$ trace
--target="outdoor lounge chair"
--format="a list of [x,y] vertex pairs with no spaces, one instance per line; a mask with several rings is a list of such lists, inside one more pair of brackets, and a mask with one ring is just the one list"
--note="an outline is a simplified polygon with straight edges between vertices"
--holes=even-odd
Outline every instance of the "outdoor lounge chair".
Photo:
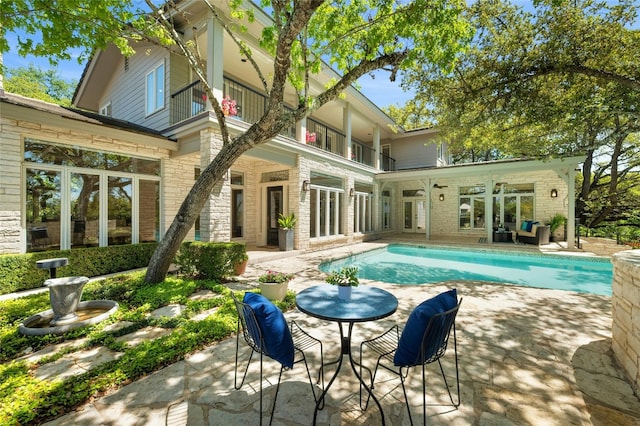
[[[321,341],[308,334],[293,320],[288,326],[280,309],[262,295],[250,292],[245,293],[243,301],[239,301],[232,291],[231,295],[238,313],[234,385],[236,390],[240,389],[244,383],[251,360],[254,353],[260,353],[260,425],[262,425],[263,401],[263,354],[279,362],[281,366],[270,416],[270,424],[272,423],[282,374],[284,370],[292,368],[295,363],[304,362],[316,405],[318,400],[305,355],[304,351],[318,344],[320,345],[320,366],[319,381],[322,376],[322,389],[324,389],[324,380],[322,375],[323,355]],[[251,351],[240,382],[238,384],[238,373],[240,337],[241,333]]]
[[[360,348],[360,374],[362,378],[362,368],[368,371],[371,382],[370,388],[373,392],[375,379],[379,366],[399,376],[411,425],[413,424],[405,383],[410,367],[422,366],[422,384],[423,424],[426,424],[426,378],[425,369],[426,365],[437,361],[452,405],[457,408],[460,404],[460,389],[455,321],[462,299],[458,301],[455,288],[422,303],[413,310],[404,328],[395,325],[384,333],[376,338],[362,342]],[[455,402],[450,389],[440,359],[445,355],[452,329],[457,393],[457,399]],[[365,349],[376,354],[377,359],[373,372],[362,364]],[[366,410],[371,395],[368,393],[363,407],[362,385],[360,387],[360,402],[362,410]]]
[[547,225],[541,224],[537,222],[525,221],[522,226],[523,228],[526,227],[526,229],[521,229],[517,231],[516,239],[520,242],[528,244],[540,245],[544,245],[549,244],[550,236],[550,227]]

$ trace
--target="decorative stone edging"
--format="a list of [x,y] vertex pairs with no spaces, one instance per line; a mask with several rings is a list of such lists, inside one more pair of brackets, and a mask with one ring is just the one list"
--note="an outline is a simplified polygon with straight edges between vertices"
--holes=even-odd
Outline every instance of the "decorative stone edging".
[[640,390],[640,250],[628,250],[612,255],[613,269],[612,298],[612,348],[616,359],[627,375],[636,393]]

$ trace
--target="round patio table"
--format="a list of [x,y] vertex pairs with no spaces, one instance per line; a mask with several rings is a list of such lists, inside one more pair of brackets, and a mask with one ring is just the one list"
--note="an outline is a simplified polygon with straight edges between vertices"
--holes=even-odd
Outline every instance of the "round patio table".
[[[323,365],[322,370],[326,365],[337,364],[336,370],[317,402],[314,412],[313,424],[316,425],[317,413],[326,394],[338,375],[342,364],[343,356],[348,356],[350,364],[355,375],[379,408],[383,425],[385,424],[384,415],[381,405],[369,387],[358,373],[351,351],[351,342],[353,325],[358,322],[375,321],[389,316],[396,311],[398,304],[397,298],[389,292],[379,288],[370,286],[359,286],[352,289],[351,299],[338,299],[338,290],[336,286],[326,284],[310,287],[303,290],[296,295],[296,305],[300,311],[311,316],[328,321],[337,322],[340,334],[341,344],[341,353],[336,360]],[[343,323],[348,324],[347,335],[344,331]]]

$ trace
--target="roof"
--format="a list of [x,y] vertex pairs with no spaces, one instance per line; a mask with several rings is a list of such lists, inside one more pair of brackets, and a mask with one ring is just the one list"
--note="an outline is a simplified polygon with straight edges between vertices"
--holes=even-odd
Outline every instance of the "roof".
[[0,89],[0,103],[10,104],[44,112],[64,118],[96,125],[99,125],[126,131],[169,140],[158,131],[123,120],[116,119],[96,113],[84,110],[69,107],[65,107],[55,104],[10,93]]

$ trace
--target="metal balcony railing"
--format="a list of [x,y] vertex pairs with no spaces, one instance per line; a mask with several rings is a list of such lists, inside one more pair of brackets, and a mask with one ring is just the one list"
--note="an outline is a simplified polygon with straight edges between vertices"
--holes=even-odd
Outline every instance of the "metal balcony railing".
[[351,160],[373,167],[374,161],[375,150],[369,146],[358,141],[352,141]]
[[[224,78],[224,95],[235,101],[237,114],[233,118],[252,124],[258,121],[266,109],[266,97],[253,89],[229,78]],[[171,94],[171,122],[174,124],[197,115],[205,111],[207,107],[207,97],[202,83],[198,80]],[[307,118],[307,144],[341,156],[345,156],[346,148],[346,136],[338,130],[321,123],[311,118]],[[374,159],[375,151],[369,146],[361,142],[352,140],[351,160],[370,166],[374,165]],[[295,139],[295,122],[282,131],[281,135]],[[382,157],[381,166],[394,161],[387,156]]]
[[344,157],[346,148],[345,141],[345,135],[337,130],[327,126],[317,121],[307,117],[307,136],[306,138],[307,144]]
[[386,155],[382,153],[380,155],[380,168],[385,171],[395,171],[395,159]]
[[[237,114],[233,118],[238,119],[251,124],[257,122],[264,113],[266,109],[266,97],[253,89],[229,78],[224,78],[224,95],[235,101]],[[197,115],[205,111],[207,106],[207,99],[203,84],[198,80],[180,89],[171,95],[171,122],[174,124]],[[295,138],[295,125],[293,124],[281,132],[282,135]]]

